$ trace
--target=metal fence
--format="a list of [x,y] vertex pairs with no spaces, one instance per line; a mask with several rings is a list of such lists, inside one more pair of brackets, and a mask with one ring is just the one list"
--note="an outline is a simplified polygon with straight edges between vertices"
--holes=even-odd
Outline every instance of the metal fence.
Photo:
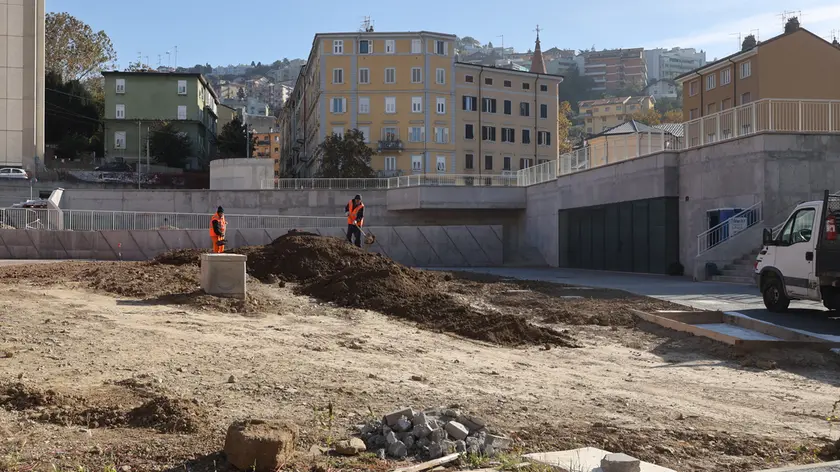
[[763,204],[759,202],[746,209],[736,214],[719,224],[702,233],[697,236],[697,254],[698,256],[717,246],[735,236],[741,232],[763,221]]
[[[0,208],[0,228],[88,231],[117,230],[148,230],[209,229],[211,215],[207,214],[105,211]],[[277,229],[342,227],[346,225],[346,217],[323,217],[260,215],[232,215],[225,215],[229,229]]]
[[277,179],[262,181],[261,189],[300,190],[354,190],[387,189],[423,186],[517,186],[517,175],[443,174],[433,174],[429,175],[417,174],[386,178],[315,178]]

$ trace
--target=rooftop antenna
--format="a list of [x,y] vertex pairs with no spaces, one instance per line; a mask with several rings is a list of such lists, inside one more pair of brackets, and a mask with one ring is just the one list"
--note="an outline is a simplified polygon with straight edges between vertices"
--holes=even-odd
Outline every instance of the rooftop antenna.
[[504,38],[504,34],[503,34],[496,37],[501,38],[501,44],[502,50],[501,54],[503,60],[505,55]]
[[177,65],[178,49],[178,45],[174,46],[174,66],[177,70]]
[[158,54],[158,68],[160,68],[162,64],[162,60],[161,59],[162,55],[160,54]]
[[737,46],[737,50],[741,50],[740,49],[742,46],[741,32],[738,33],[730,33],[729,36],[737,36],[737,42],[738,40]]
[[363,32],[373,32],[374,30],[373,28],[373,24],[370,16],[365,16],[364,18],[363,16],[363,21],[360,30]]
[[801,25],[802,20],[802,16],[801,11],[790,11],[784,10],[780,15],[782,22],[782,28],[784,29],[788,19],[792,17],[797,17]]

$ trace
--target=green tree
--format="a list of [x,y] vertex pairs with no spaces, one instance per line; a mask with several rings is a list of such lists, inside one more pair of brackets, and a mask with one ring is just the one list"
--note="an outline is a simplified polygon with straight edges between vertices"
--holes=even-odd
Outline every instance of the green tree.
[[627,119],[632,120],[648,125],[649,126],[653,126],[661,124],[662,118],[660,114],[654,109],[650,109],[645,111],[638,111],[632,114]]
[[188,135],[180,130],[174,123],[167,121],[158,122],[150,131],[149,142],[149,155],[153,158],[154,162],[166,165],[173,168],[179,168],[183,169],[188,158],[193,154],[192,143]]
[[[89,142],[96,136],[102,132],[101,120],[102,116],[102,107],[79,81],[74,80],[66,82],[62,80],[61,76],[58,72],[50,71],[45,76],[45,141],[49,144],[65,143],[64,150],[68,151],[72,149],[76,151],[66,153],[63,157],[74,159],[80,152],[88,149],[79,149],[80,136]],[[66,140],[70,136],[74,136],[73,140]]]
[[47,13],[45,20],[45,33],[46,69],[59,73],[63,80],[82,80],[102,69],[106,63],[116,59],[116,54],[110,39],[104,31],[95,32],[90,26],[67,13]]
[[90,138],[74,133],[66,133],[56,145],[56,154],[57,158],[74,160],[80,158],[83,153],[89,150],[91,146],[91,142]]
[[589,77],[581,75],[577,67],[572,65],[564,74],[564,79],[558,89],[558,102],[569,102],[572,110],[576,113],[578,112],[578,102],[588,100],[593,98],[592,89],[594,85],[594,81]]
[[250,143],[249,145],[246,128],[241,118],[237,116],[223,127],[216,139],[218,154],[218,158],[237,158],[252,157],[256,143],[256,135],[250,134]]
[[657,99],[655,106],[657,111],[664,115],[666,113],[672,110],[681,110],[682,106],[682,101],[679,96],[675,98],[668,97],[664,97]]
[[800,22],[797,16],[793,16],[787,20],[784,30],[785,34],[797,31],[800,27]]
[[681,109],[672,109],[662,114],[662,123],[683,123],[683,113]]
[[753,48],[758,44],[754,35],[750,34],[751,35],[746,36],[743,41],[742,44],[742,51],[746,51]]
[[562,154],[571,151],[572,147],[572,143],[569,140],[569,132],[572,125],[570,118],[574,114],[571,105],[568,101],[564,101],[559,104],[558,119],[557,142],[559,146],[559,153]]
[[328,136],[323,143],[319,145],[319,151],[321,155],[321,165],[316,175],[320,178],[368,178],[376,176],[371,166],[373,151],[365,142],[363,133],[356,129],[351,129],[342,136],[335,134]]

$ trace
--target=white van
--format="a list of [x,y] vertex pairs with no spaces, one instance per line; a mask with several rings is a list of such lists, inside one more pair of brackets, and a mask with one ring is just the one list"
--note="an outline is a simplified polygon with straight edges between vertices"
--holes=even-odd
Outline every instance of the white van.
[[837,232],[837,226],[840,222],[840,194],[830,194],[827,190],[822,201],[812,201],[799,204],[793,211],[775,238],[770,229],[765,229],[763,235],[763,247],[756,259],[755,278],[767,309],[773,312],[783,312],[787,310],[791,300],[804,300],[821,301],[828,310],[840,310],[840,236]]

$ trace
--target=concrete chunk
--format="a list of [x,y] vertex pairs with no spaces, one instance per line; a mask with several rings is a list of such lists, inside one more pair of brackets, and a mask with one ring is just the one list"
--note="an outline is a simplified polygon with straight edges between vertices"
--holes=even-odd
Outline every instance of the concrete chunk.
[[486,434],[484,441],[484,446],[491,446],[497,450],[504,450],[509,448],[512,444],[512,440],[505,436],[500,435]]
[[468,429],[463,425],[455,421],[450,421],[445,425],[445,429],[448,434],[457,440],[464,440],[469,434]]
[[395,426],[399,420],[403,417],[410,418],[414,418],[414,411],[410,408],[402,408],[404,409],[397,410],[385,415],[384,422],[389,426]]
[[204,292],[210,295],[246,299],[246,256],[235,254],[202,254],[200,271],[201,287]]
[[293,457],[299,429],[296,425],[274,421],[257,420],[235,421],[228,429],[224,447],[224,451],[228,462],[240,470],[253,470],[257,472],[272,472]]
[[641,468],[641,461],[638,459],[622,453],[614,453],[608,454],[601,460],[601,469],[605,472],[640,472]]

